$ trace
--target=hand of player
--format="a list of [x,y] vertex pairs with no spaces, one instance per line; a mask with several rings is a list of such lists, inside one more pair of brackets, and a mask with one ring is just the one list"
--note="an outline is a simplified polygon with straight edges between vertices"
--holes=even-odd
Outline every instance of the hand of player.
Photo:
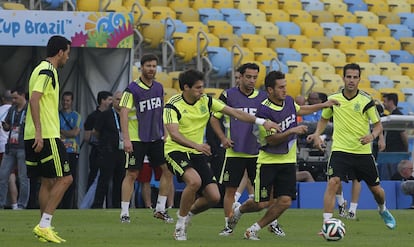
[[362,145],[368,144],[372,142],[373,140],[374,142],[374,138],[372,134],[367,134],[369,135],[366,135],[360,138],[360,141]]
[[211,147],[207,144],[197,144],[195,148],[198,152],[199,151],[208,156],[212,155],[211,151]]
[[263,125],[266,130],[271,130],[277,132],[281,132],[282,130],[280,126],[276,123],[272,121],[268,120],[267,119]]
[[131,153],[133,152],[133,148],[132,144],[130,140],[124,140],[124,151],[127,153]]
[[338,101],[334,99],[330,99],[323,103],[325,105],[324,108],[330,107],[334,105],[339,106],[340,106],[340,105],[339,101]]
[[326,147],[325,143],[322,140],[319,135],[315,134],[308,135],[307,140],[308,144],[309,143],[313,142],[313,146],[318,149],[322,151],[324,151]]
[[224,138],[221,140],[221,144],[220,146],[226,149],[229,148],[233,147],[234,146],[234,142],[230,139],[228,138]]
[[42,138],[37,136],[37,134],[34,140],[34,142],[32,146],[32,147],[36,153],[38,153],[43,149],[44,143]]
[[307,133],[308,127],[305,125],[300,125],[298,126],[297,126],[291,129],[291,131],[298,135],[301,135]]

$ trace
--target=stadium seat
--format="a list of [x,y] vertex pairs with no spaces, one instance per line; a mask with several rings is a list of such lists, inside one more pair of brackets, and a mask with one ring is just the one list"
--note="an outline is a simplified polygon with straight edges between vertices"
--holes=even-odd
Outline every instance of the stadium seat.
[[324,5],[325,7],[324,9],[330,12],[339,11],[347,11],[348,6],[347,5],[347,4],[341,1],[335,0],[323,0]]
[[388,51],[393,50],[400,50],[401,48],[401,44],[399,41],[392,37],[376,37],[375,39],[377,40],[379,47],[379,49],[381,49],[388,52]]
[[388,27],[391,31],[391,35],[397,40],[401,39],[399,38],[412,37],[413,35],[413,31],[406,26],[407,25],[395,24],[387,24]]
[[274,23],[265,21],[266,22],[255,22],[253,23],[256,29],[256,33],[259,35],[264,36],[269,35],[278,34],[279,32],[278,28]]
[[225,21],[229,22],[234,21],[245,21],[246,19],[246,18],[243,12],[242,13],[239,9],[227,8],[223,8],[220,10],[223,15]]
[[398,95],[398,101],[400,101],[404,102],[405,100],[405,95],[401,90],[394,88],[382,88],[378,89],[378,90],[383,97],[384,94],[393,93],[394,93]]
[[383,50],[367,49],[366,52],[369,56],[370,60],[368,60],[372,63],[389,62],[391,62],[391,55]]
[[389,8],[387,3],[385,1],[371,0],[364,0],[364,1],[368,6],[368,11],[373,12],[371,13],[389,12]]
[[237,8],[241,10],[244,9],[257,9],[257,0],[234,0],[234,4],[235,8]]
[[336,74],[335,68],[330,64],[325,62],[316,61],[313,61],[308,64],[311,66],[313,72],[312,74],[319,77],[320,79],[322,75]]
[[408,51],[410,51],[414,50],[414,37],[409,37],[411,38],[400,38],[401,49]]
[[366,25],[369,24],[379,24],[379,18],[375,13],[368,11],[355,11],[354,14],[356,16],[358,23]]
[[377,63],[377,65],[381,71],[381,75],[387,76],[396,75],[402,75],[402,71],[400,66],[392,62],[379,62],[381,63]]
[[213,0],[190,0],[190,4],[193,9],[199,10],[205,8],[209,8],[207,9],[213,8]]
[[323,29],[324,31],[324,35],[330,38],[331,38],[334,36],[345,36],[345,28],[339,24],[334,22],[323,22],[325,23],[320,23],[320,25]]
[[133,12],[134,20],[134,24],[137,25],[147,21],[148,20],[152,21],[153,19],[153,15],[152,11],[144,6],[141,6],[141,8],[135,7],[137,6],[132,7],[132,4],[129,8],[127,4],[126,7],[126,8],[131,10]]
[[312,16],[312,21],[315,22],[319,23],[328,22],[335,22],[333,14],[331,12],[323,10],[313,10],[309,12]]
[[359,65],[361,69],[361,77],[365,77],[367,78],[372,75],[380,75],[381,73],[380,69],[379,68],[376,64],[364,62],[360,62]]
[[268,9],[263,11],[266,15],[267,21],[274,23],[277,22],[288,22],[290,21],[290,17],[288,13],[286,11],[278,9]]
[[241,49],[241,53],[238,49],[234,50],[233,63],[237,65],[238,63],[236,62],[240,61],[240,64],[243,64],[247,62],[254,61],[254,53],[249,49],[245,47],[240,47]]
[[286,11],[288,10],[292,10],[294,9],[298,10],[302,10],[302,4],[300,0],[278,0],[279,4],[279,9],[282,9]]
[[206,93],[207,95],[212,97],[218,99],[221,94],[223,91],[223,89],[219,88],[205,87],[203,91],[205,95]]
[[[103,2],[102,1],[101,6],[99,1],[83,0],[77,0],[76,5],[76,10],[79,11],[83,11],[98,12],[103,11],[103,7],[109,2],[107,1]],[[24,6],[23,4],[19,4],[7,2],[3,3],[3,4],[7,4],[11,6],[22,6],[27,10]],[[3,5],[3,8],[6,9],[10,9],[5,6]]]
[[212,70],[213,70],[212,74],[211,74],[213,78],[216,77],[222,77],[227,76],[231,73],[232,69],[232,63],[231,52],[227,49],[223,47],[216,47],[211,46],[207,47],[207,54],[210,61],[213,66]]
[[301,0],[303,10],[307,11],[316,10],[324,10],[324,4],[319,0]]
[[300,53],[294,49],[290,48],[276,48],[276,52],[278,56],[279,61],[280,61],[286,64],[289,61],[296,61],[298,62],[302,61],[302,57],[301,53]]
[[380,92],[374,88],[368,87],[359,87],[359,89],[367,93],[375,100],[382,101],[382,98]]
[[360,78],[359,87],[362,88],[367,88],[371,87],[371,84],[368,78],[364,76],[363,76],[361,77]]
[[213,8],[221,10],[221,9],[226,8],[234,8],[234,5],[233,0],[213,0]]
[[194,34],[188,33],[181,33],[175,32],[173,35],[175,52],[177,56],[183,60],[183,62],[190,62],[197,54],[197,46],[196,37]]
[[257,8],[263,11],[269,9],[279,9],[278,2],[274,0],[258,0],[257,3]]
[[[409,102],[404,101],[400,101],[400,99],[399,98],[398,106],[397,108],[405,115],[413,115],[414,113],[414,109],[413,105]],[[405,93],[404,96],[405,98]]]
[[256,9],[242,9],[241,11],[246,17],[246,21],[251,22],[249,23],[254,23],[259,21],[263,22],[267,20],[266,18],[266,14],[260,10]]
[[217,9],[209,8],[201,8],[197,10],[199,11],[200,21],[204,23],[205,25],[210,20],[224,20],[223,14],[218,10]]
[[240,36],[236,34],[219,34],[218,37],[220,41],[220,46],[229,49],[235,45],[242,46],[243,44],[243,42]]
[[289,14],[290,21],[295,23],[299,25],[300,23],[304,22],[308,23],[312,22],[312,15],[311,15],[307,12],[303,10],[294,9],[290,9],[285,11]]
[[344,23],[343,25],[344,29],[345,27],[346,35],[351,37],[362,36],[368,36],[368,31],[367,27],[359,23]]
[[163,20],[167,18],[168,17],[174,19],[176,19],[176,12],[170,8],[169,7],[161,6],[152,6],[154,7],[150,7],[150,9],[153,13],[153,16],[154,20]]
[[198,11],[194,10],[193,8],[185,7],[176,7],[178,8],[174,8],[174,9],[176,13],[176,18],[182,21],[183,22],[190,22],[199,21],[199,15]]
[[[215,35],[211,33],[205,33],[206,37],[204,35],[200,36],[200,47],[213,46],[220,46],[220,42],[219,38]],[[206,39],[207,37],[207,41]]]
[[168,5],[168,0],[145,0],[146,2],[146,6],[149,8],[158,6],[158,7],[162,6],[160,7],[167,7]]
[[397,64],[404,63],[414,63],[414,55],[407,51],[403,50],[390,50],[389,53],[391,57],[391,62],[393,62]]
[[324,84],[322,80],[315,76],[312,76],[312,78],[309,76],[301,76],[302,84],[302,89],[304,89],[306,95],[307,95],[312,91],[324,93],[328,95],[332,94],[331,90],[324,87]]
[[211,33],[218,36],[218,35],[223,34],[232,34],[233,32],[233,26],[226,22],[226,21],[215,20],[211,20],[207,22],[207,25],[210,33]]
[[412,30],[414,29],[414,13],[410,13],[407,12],[403,13],[398,13],[398,14],[400,17],[401,24],[405,25]]
[[368,5],[362,0],[343,0],[343,2],[347,4],[349,13],[350,12],[353,13],[356,11],[367,11],[368,9]]
[[175,88],[164,87],[164,102],[168,102],[169,99],[173,96],[179,93],[179,90]]
[[270,61],[266,60],[268,61],[263,61],[262,64],[265,65],[266,69],[267,72],[274,71],[281,71],[286,74],[287,72],[288,74],[288,69],[287,65],[279,61],[274,60]]
[[270,48],[264,47],[253,47],[251,49],[255,57],[255,59],[254,60],[262,63],[264,61],[268,61],[277,58],[277,55],[275,51]]
[[329,38],[325,36],[314,36],[316,37],[311,37],[312,43],[312,48],[318,49],[318,50],[326,48],[334,48],[334,44],[331,38]]
[[190,7],[190,3],[189,0],[168,0],[168,6],[173,9],[178,8],[185,8]]
[[371,83],[371,87],[377,90],[378,90],[382,88],[390,88],[394,86],[393,81],[388,78],[387,76],[383,75],[372,75],[368,76],[368,78]]
[[389,77],[394,83],[394,88],[398,89],[409,88],[414,88],[414,80],[409,77],[410,76],[404,75],[393,75]]
[[162,84],[164,88],[171,88],[173,87],[173,83],[172,79],[167,72],[164,72],[160,71],[162,72],[157,72],[156,75],[155,79]]
[[328,48],[323,48],[325,49],[321,49],[320,51],[322,54],[325,62],[332,64],[330,65],[334,65],[337,63],[346,63],[346,55],[338,49]]
[[300,48],[312,48],[312,40],[307,37],[303,35],[286,35],[290,43],[290,47],[295,49]]
[[301,34],[300,27],[296,24],[292,22],[277,22],[275,23],[279,30],[279,34],[282,35],[299,35]]
[[357,36],[353,38],[357,45],[357,48],[362,50],[373,49],[379,49],[379,45],[377,40],[372,37],[366,36]]
[[370,37],[390,37],[391,31],[388,27],[382,24],[368,24],[366,25],[368,29],[368,33]]
[[347,62],[350,63],[369,62],[370,62],[369,56],[364,50],[356,49],[349,49],[344,52],[347,58]]
[[401,23],[400,16],[398,14],[389,12],[381,12],[376,15],[378,15],[380,24],[386,25],[391,24],[399,24]]
[[401,67],[402,75],[406,75],[410,77],[410,78],[414,80],[414,64],[412,63],[400,63],[399,66]]
[[343,85],[343,81],[342,77],[336,74],[321,74],[319,77],[322,82],[323,82],[324,86],[324,88],[328,89],[331,93],[337,92]]
[[198,21],[194,21],[196,22],[184,22],[184,23],[187,27],[187,33],[193,34],[197,34],[198,32],[202,31],[208,34],[209,30],[208,26]]
[[309,22],[303,22],[298,24],[301,30],[302,35],[304,35],[309,38],[316,36],[316,37],[320,37],[324,36],[324,31],[322,27],[317,23]]
[[312,69],[308,64],[304,62],[292,61],[287,61],[286,63],[289,69],[289,73],[292,74],[302,77],[305,72],[310,72],[308,73],[312,74]]
[[285,74],[285,79],[287,83],[287,94],[293,97],[295,97],[299,95],[301,95],[302,87],[302,83],[300,77],[296,75],[288,73]]
[[286,36],[275,34],[271,35],[264,35],[264,36],[267,41],[267,47],[268,47],[274,50],[277,48],[290,48],[290,44],[288,38],[287,40]]
[[178,93],[181,90],[179,84],[178,78],[179,78],[180,73],[182,73],[182,71],[171,71],[173,72],[168,72],[168,74],[172,80],[173,82],[173,87]]
[[342,35],[344,36],[333,36],[332,39],[334,43],[336,49],[338,49],[342,51],[342,52],[346,52],[346,50],[351,49],[356,49],[357,47],[357,45],[353,38],[348,36]]
[[345,11],[333,11],[332,13],[334,17],[335,22],[341,25],[342,25],[345,23],[357,23],[357,19],[355,15],[354,16],[351,12]]
[[[144,38],[144,42],[150,45],[151,48],[156,48],[160,45],[164,38],[165,32],[165,27],[163,23],[161,21],[157,20],[143,20],[139,25],[139,27],[140,31]],[[154,30],[159,30],[155,33]]]
[[266,39],[262,36],[255,34],[241,34],[241,37],[243,41],[243,46],[248,48],[251,50],[256,47],[268,48],[267,47],[267,43]]
[[296,49],[302,56],[302,61],[308,63],[308,64],[311,62],[322,62],[323,60],[322,52],[321,54],[317,49],[313,48],[298,48]]
[[256,29],[254,25],[249,22],[245,21],[230,21],[229,23],[233,26],[233,30],[234,34],[240,35],[245,34],[254,34],[256,33]]
[[411,8],[410,4],[404,1],[398,0],[387,0],[388,5],[390,13],[397,13],[406,12],[411,9]]
[[405,99],[405,101],[410,103],[410,104],[414,106],[414,88],[404,88],[400,90],[404,93],[406,101]]
[[187,32],[187,25],[182,22],[182,21],[175,19],[166,19],[161,21],[164,25],[166,28],[166,37],[172,37],[173,32]]

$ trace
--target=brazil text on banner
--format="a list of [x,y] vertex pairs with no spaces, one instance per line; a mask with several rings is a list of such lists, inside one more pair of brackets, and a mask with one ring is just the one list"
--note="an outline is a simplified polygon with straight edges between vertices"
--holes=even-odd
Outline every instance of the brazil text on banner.
[[52,11],[0,10],[0,46],[8,45],[17,46],[44,46],[51,35],[60,35],[65,37],[72,41],[72,47],[78,47],[118,48],[132,48],[133,44],[133,15],[129,13],[103,12],[74,12]]

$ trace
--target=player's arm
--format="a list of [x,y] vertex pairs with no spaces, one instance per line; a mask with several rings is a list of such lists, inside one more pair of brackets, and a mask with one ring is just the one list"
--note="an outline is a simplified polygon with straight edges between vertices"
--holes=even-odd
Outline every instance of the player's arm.
[[373,124],[373,128],[371,132],[371,133],[368,134],[360,138],[360,143],[364,145],[372,142],[382,133],[383,129],[381,122],[379,120]]
[[320,150],[324,150],[325,146],[320,136],[324,131],[329,122],[329,119],[324,119],[326,118],[320,117],[322,118],[318,121],[316,129],[314,133],[309,135],[308,134],[307,141],[310,142],[308,143],[313,142],[314,147],[320,149]]
[[43,146],[42,131],[40,117],[40,100],[43,94],[43,93],[35,91],[32,92],[32,93],[29,101],[31,113],[31,117],[32,117],[35,129],[35,137],[34,144],[31,146],[33,147],[35,152],[39,152],[42,150]]
[[324,108],[330,107],[334,105],[339,105],[339,103],[338,101],[333,99],[329,99],[329,100],[323,103],[316,104],[312,105],[305,105],[301,106],[299,112],[298,110],[297,115],[307,115],[317,111]]
[[301,125],[288,129],[285,131],[281,133],[278,132],[273,134],[266,137],[266,142],[271,145],[277,145],[284,142],[288,140],[289,136],[296,134],[297,135],[301,135],[306,133],[308,128],[307,127],[306,125]]
[[233,147],[233,141],[225,136],[225,134],[222,129],[220,124],[220,120],[218,119],[213,115],[210,119],[210,123],[213,130],[217,136],[220,140],[221,144],[223,147],[224,148],[228,148]]
[[122,132],[122,136],[124,144],[124,151],[129,153],[133,151],[132,143],[131,143],[128,126],[128,113],[131,110],[125,107],[121,107],[120,114],[120,123]]

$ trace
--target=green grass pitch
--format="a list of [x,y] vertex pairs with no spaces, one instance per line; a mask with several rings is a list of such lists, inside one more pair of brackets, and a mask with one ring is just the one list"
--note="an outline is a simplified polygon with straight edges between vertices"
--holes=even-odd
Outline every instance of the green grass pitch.
[[[99,246],[155,246],[159,247],[184,246],[200,247],[205,246],[230,246],[234,247],[253,246],[282,246],[286,247],[297,246],[377,246],[413,246],[414,238],[413,234],[414,210],[391,210],[397,221],[397,227],[393,230],[387,229],[376,210],[358,210],[358,220],[343,220],[346,226],[346,233],[345,238],[337,242],[327,242],[317,234],[322,224],[322,210],[300,209],[288,209],[280,219],[280,223],[287,234],[284,238],[272,235],[267,229],[262,229],[259,233],[260,241],[248,241],[243,239],[244,230],[259,219],[263,215],[264,211],[256,213],[244,214],[232,236],[222,237],[218,235],[224,224],[223,209],[211,209],[193,218],[191,225],[188,229],[188,241],[176,241],[172,239],[175,224],[167,224],[152,217],[152,212],[147,209],[131,209],[131,224],[121,224],[119,220],[119,209],[113,209],[106,210],[98,209],[90,210],[57,210],[53,219],[53,224],[61,237],[68,241],[61,246],[86,246],[90,247]],[[6,247],[47,246],[56,245],[51,243],[41,243],[33,236],[32,229],[39,221],[39,210],[23,210],[19,211],[5,210],[0,210],[0,246]],[[177,209],[173,209],[168,213],[175,218]]]

